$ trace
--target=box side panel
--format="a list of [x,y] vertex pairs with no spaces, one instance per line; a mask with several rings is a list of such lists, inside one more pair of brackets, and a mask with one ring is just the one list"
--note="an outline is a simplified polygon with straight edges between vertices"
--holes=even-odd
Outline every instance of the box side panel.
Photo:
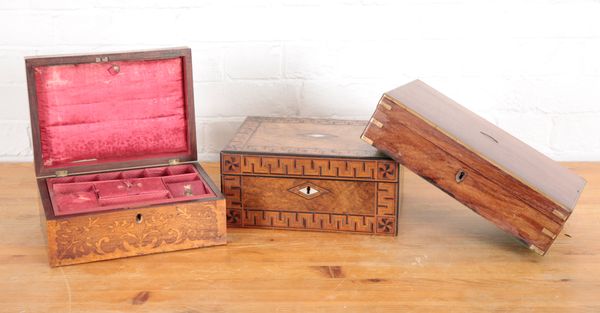
[[[463,159],[469,157],[468,151],[455,152],[451,154],[422,136],[413,128],[406,127],[399,107],[392,107],[383,101],[374,115],[375,122],[378,126],[373,123],[366,129],[363,137],[372,142],[375,147],[396,158],[399,162],[490,221],[502,229],[521,239],[530,245],[532,249],[542,253],[548,249],[561,229],[564,221],[551,214],[545,214],[537,210],[508,191],[505,185],[500,185],[489,177],[489,173],[481,172],[470,167],[471,163],[463,162]],[[424,132],[435,133],[435,129],[418,129]],[[458,160],[455,156],[462,157]]]
[[140,208],[90,215],[60,218],[48,221],[48,241],[50,262],[51,266],[58,266],[104,260],[201,247],[226,244],[225,200],[212,200],[210,201],[196,202]]

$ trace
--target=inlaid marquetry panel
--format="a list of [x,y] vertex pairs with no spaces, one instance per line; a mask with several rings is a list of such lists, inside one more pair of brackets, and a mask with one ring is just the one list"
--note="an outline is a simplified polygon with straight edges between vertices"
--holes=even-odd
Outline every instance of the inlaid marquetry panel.
[[375,233],[375,218],[371,216],[351,215],[346,215],[322,213],[287,212],[247,209],[244,215],[244,226],[277,228],[298,229],[325,231],[341,231],[356,232]]
[[396,162],[362,141],[359,136],[368,122],[352,120],[264,117],[248,117],[240,127],[230,142],[221,153],[222,189],[227,199],[227,218],[229,226],[321,231],[353,232],[380,235],[395,235],[397,226],[400,168]]
[[273,176],[288,176],[319,177],[343,179],[362,180],[398,181],[398,167],[394,162],[390,161],[364,160],[325,158],[286,157],[272,156],[250,155],[222,154],[221,159],[221,164],[224,174],[260,175]]
[[309,179],[300,177],[247,176],[241,175],[222,175],[222,189],[227,201],[227,217],[228,227],[249,227],[328,231],[341,231],[390,235],[396,234],[399,197],[398,182],[353,181],[334,179]]
[[398,185],[394,183],[377,183],[377,215],[389,215],[396,216],[397,206]]
[[204,246],[226,244],[226,226],[224,205],[223,201],[207,201],[182,204],[173,204],[126,210],[58,219],[48,221],[47,228],[50,263],[54,266],[73,264],[130,256],[192,248]]
[[[377,182],[326,180],[309,180],[302,178],[285,178],[248,176],[250,177],[242,177],[242,203],[244,208],[270,210],[312,212],[326,212],[339,214],[372,215],[376,214],[375,200],[377,196]],[[310,185],[319,191],[314,197],[308,197],[295,192],[295,187]]]

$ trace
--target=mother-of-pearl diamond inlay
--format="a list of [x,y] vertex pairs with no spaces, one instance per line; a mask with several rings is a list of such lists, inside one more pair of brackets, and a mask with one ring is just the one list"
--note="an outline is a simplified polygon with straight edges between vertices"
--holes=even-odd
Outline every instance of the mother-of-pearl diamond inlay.
[[311,199],[329,192],[329,191],[323,188],[312,183],[307,182],[294,187],[287,190],[302,197],[306,199]]

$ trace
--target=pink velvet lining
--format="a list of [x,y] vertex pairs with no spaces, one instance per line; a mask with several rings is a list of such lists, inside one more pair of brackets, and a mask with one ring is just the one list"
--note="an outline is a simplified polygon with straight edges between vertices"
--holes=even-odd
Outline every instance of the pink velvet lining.
[[35,68],[35,72],[41,137],[42,162],[45,167],[64,167],[94,163],[112,162],[179,154],[189,151],[183,81],[182,58],[174,58],[164,60],[112,62],[71,65],[43,66]]
[[199,174],[193,165],[180,165],[178,166],[150,168],[134,170],[48,179],[47,183],[54,212],[56,216],[107,210],[125,207],[133,207],[192,200],[216,196]]

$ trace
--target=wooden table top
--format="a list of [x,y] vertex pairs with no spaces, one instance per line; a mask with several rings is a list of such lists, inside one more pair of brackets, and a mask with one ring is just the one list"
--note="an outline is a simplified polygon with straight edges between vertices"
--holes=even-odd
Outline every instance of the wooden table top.
[[[399,311],[446,312],[487,311],[600,312],[600,163],[571,163],[565,164],[587,179],[588,184],[575,211],[547,255],[542,257],[523,247],[514,239],[434,187],[409,172],[405,175],[404,202],[400,213],[399,236],[395,238],[348,234],[242,229],[230,229],[228,246],[190,250],[56,268],[49,267],[36,204],[37,192],[32,164],[5,164],[0,165],[0,312],[217,312],[395,312]],[[218,164],[210,163],[203,165],[218,184]]]

